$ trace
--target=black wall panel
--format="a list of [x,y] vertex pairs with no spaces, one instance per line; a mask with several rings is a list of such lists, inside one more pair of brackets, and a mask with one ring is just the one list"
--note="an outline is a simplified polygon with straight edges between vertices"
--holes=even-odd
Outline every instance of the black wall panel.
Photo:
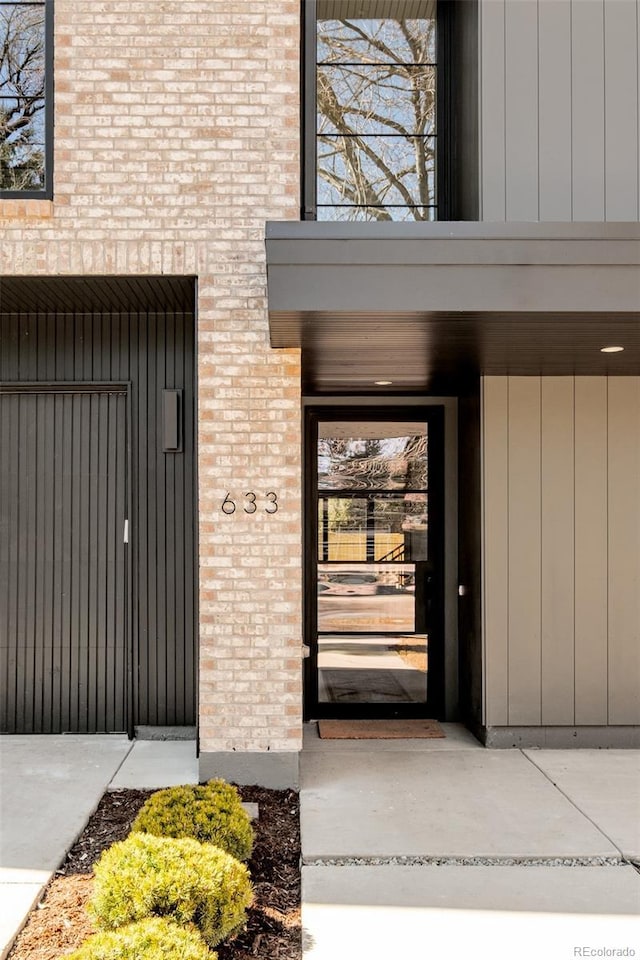
[[[128,442],[130,446],[128,551],[130,598],[123,597],[121,608],[128,607],[129,681],[119,673],[104,681],[130,687],[128,725],[193,725],[196,715],[195,407],[195,313],[137,313],[91,314],[48,313],[24,315],[0,313],[0,395],[8,401],[12,383],[63,384],[130,384]],[[73,667],[61,661],[55,694],[34,693],[60,702],[41,712],[40,730],[125,730],[118,707],[95,709],[94,720],[81,722],[61,707],[66,694],[80,682]],[[65,462],[88,444],[101,444],[99,425],[102,414],[96,413],[97,420],[81,421],[82,438],[72,443],[69,433],[43,430],[40,444],[48,444],[48,456]],[[90,589],[84,590],[74,629],[84,631],[105,617],[110,601],[106,582],[99,571]],[[25,547],[27,568],[45,563],[54,538],[53,525],[66,522],[52,510],[38,515],[42,527]],[[163,451],[163,390],[180,390],[181,450],[174,452]],[[8,650],[16,645],[16,629],[7,611],[16,576],[10,577],[12,586],[0,594],[0,645]],[[23,658],[16,671],[3,669],[3,683],[42,688],[43,680]],[[0,472],[7,476],[0,497],[9,500],[7,483],[21,484],[21,466],[3,443],[0,453]],[[103,527],[89,523],[87,543],[70,543],[71,563],[83,563],[83,550],[95,550]],[[21,577],[20,597],[26,611],[38,594],[32,577]],[[32,730],[36,721],[3,716],[3,729]],[[63,421],[66,415],[57,411],[58,396],[46,416]],[[20,645],[33,641],[35,628],[27,625]],[[16,431],[12,410],[5,417],[7,429]],[[94,657],[86,671],[105,670]],[[0,523],[10,507],[0,499]],[[105,514],[100,523],[109,525],[107,507],[95,506]],[[119,691],[101,694],[115,704]],[[71,495],[65,482],[62,497]],[[92,682],[99,690],[101,674]]]

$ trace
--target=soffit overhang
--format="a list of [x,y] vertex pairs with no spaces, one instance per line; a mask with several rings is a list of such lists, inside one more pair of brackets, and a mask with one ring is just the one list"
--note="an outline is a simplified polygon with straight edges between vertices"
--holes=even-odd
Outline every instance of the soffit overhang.
[[164,275],[93,275],[81,276],[75,275],[39,276],[14,275],[0,277],[0,316],[12,314],[81,314],[172,313],[195,313],[195,300],[196,278],[192,276]]
[[[302,347],[305,388],[313,392],[364,391],[378,379],[392,379],[396,390],[457,390],[459,380],[480,375],[572,375],[640,374],[640,224],[500,224],[494,223],[372,224],[269,222],[266,231],[269,320],[272,347]],[[602,355],[600,347],[615,343],[625,346],[623,354]]]

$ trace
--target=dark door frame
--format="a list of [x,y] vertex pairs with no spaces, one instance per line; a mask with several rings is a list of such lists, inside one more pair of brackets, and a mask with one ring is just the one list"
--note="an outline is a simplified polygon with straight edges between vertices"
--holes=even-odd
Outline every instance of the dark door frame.
[[132,454],[131,435],[132,413],[132,381],[0,381],[0,395],[74,394],[101,394],[110,393],[125,396],[126,402],[126,422],[125,426],[126,442],[125,508],[128,522],[128,536],[124,555],[126,596],[125,601],[125,687],[124,694],[127,734],[130,740],[134,738],[134,697],[135,693],[133,659],[134,655],[133,638],[134,594],[133,590],[132,531],[135,527],[135,520],[132,516],[133,500],[131,495],[132,483]]
[[[304,643],[309,652],[304,661],[304,720],[328,717],[378,718],[398,716],[444,718],[445,691],[444,686],[444,580],[445,507],[444,494],[445,450],[444,439],[444,405],[381,405],[343,406],[335,405],[309,406],[305,409],[304,432],[304,580],[303,609]],[[433,625],[429,632],[429,659],[427,697],[426,703],[406,704],[320,704],[318,700],[317,588],[318,540],[317,483],[317,429],[319,421],[415,421],[429,424],[428,456],[435,450],[436,467],[429,463],[429,554],[433,559]]]

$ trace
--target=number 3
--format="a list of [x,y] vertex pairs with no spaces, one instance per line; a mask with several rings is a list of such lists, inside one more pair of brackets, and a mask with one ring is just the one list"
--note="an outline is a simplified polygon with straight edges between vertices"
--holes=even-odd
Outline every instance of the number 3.
[[265,512],[269,514],[275,514],[278,510],[277,494],[274,492],[267,492],[266,497],[273,509],[269,509],[269,507],[265,507]]
[[244,508],[244,512],[250,514],[255,513],[257,509],[256,504],[256,497],[255,493],[251,492],[246,492],[245,496],[249,501],[249,505],[245,504]]

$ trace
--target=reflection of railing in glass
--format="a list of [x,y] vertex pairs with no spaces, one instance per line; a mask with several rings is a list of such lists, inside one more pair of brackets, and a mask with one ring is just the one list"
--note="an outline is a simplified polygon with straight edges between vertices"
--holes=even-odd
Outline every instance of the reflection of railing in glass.
[[318,558],[323,561],[367,561],[371,562],[426,559],[428,534],[427,493],[409,494],[377,493],[355,494],[351,496],[321,492],[319,496],[318,517]]
[[399,561],[404,560],[405,550],[404,543],[398,545],[376,560],[379,562],[392,561]]

